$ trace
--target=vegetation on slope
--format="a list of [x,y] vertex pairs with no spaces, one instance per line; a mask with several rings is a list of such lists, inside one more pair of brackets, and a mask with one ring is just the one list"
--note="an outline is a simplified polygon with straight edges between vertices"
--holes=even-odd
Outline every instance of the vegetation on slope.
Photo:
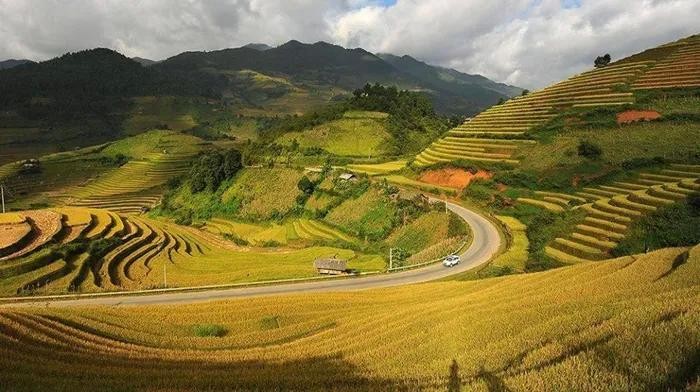
[[618,255],[635,254],[668,247],[689,246],[700,243],[700,194],[696,193],[690,195],[687,199],[678,203],[661,208],[654,212],[645,216],[633,224],[628,234],[617,246],[612,253]]
[[390,142],[390,136],[386,130],[386,114],[378,112],[367,112],[356,111],[352,112],[346,112],[342,119],[334,120],[300,132],[290,132],[281,137],[277,142],[295,148],[307,149],[318,148],[334,155],[345,156],[374,157],[384,155],[387,146]]
[[[74,390],[79,389],[140,390],[153,388],[187,390],[399,390],[587,390],[608,391],[631,390],[677,390],[696,388],[700,323],[700,247],[690,250],[679,248],[597,263],[588,263],[548,272],[468,282],[441,282],[370,291],[252,298],[207,304],[131,307],[12,308],[0,311],[1,336],[0,377],[10,390]],[[219,338],[198,337],[193,325],[218,325],[229,332]]]

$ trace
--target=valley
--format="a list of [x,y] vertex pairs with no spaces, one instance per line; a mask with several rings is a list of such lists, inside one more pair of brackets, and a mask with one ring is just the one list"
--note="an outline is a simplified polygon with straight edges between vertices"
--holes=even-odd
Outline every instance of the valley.
[[[11,391],[104,389],[109,390],[697,390],[700,343],[700,280],[700,36],[692,35],[604,64],[534,92],[401,56],[293,40],[275,47],[259,44],[221,50],[184,52],[157,62],[129,58],[109,49],[86,50],[38,63],[9,63],[0,73],[0,184],[3,196],[0,229],[0,381]],[[449,268],[442,260],[458,255],[460,263]]]

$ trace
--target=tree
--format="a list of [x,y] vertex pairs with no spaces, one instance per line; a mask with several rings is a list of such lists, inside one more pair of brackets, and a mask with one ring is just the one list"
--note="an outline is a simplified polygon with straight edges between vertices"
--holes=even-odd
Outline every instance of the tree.
[[315,185],[308,177],[304,176],[299,180],[299,181],[297,185],[298,189],[302,191],[305,195],[310,195],[314,192],[315,186]]
[[578,155],[591,159],[595,159],[599,158],[602,154],[602,148],[598,145],[592,142],[588,141],[582,141],[578,146]]
[[595,59],[594,64],[596,68],[601,68],[606,66],[610,63],[611,59],[611,58],[610,54],[606,54],[603,56],[599,56]]
[[209,189],[213,191],[217,189],[223,181],[233,177],[242,167],[242,158],[240,152],[236,150],[231,149],[222,153],[218,151],[209,151],[201,154],[191,167],[190,172],[190,188],[193,193],[197,193]]
[[524,89],[521,94],[521,96],[525,96],[529,94],[530,92],[530,90],[526,89]]

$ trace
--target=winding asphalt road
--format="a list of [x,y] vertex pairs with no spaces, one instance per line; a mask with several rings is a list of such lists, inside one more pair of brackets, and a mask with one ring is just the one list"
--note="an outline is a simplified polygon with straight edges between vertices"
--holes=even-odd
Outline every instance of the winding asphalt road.
[[0,303],[0,307],[7,306],[18,306],[37,305],[54,307],[82,305],[130,305],[182,304],[239,298],[317,292],[325,292],[350,291],[397,286],[418,283],[440,279],[469,270],[489,261],[498,250],[501,243],[499,232],[493,223],[479,214],[458,205],[448,202],[447,207],[462,218],[471,227],[473,238],[471,245],[461,254],[461,261],[457,266],[448,268],[439,263],[408,271],[344,279],[335,279],[307,282],[233,288],[214,289],[199,291],[185,291],[163,292],[140,295],[122,295],[90,296],[68,299],[37,299],[29,302],[20,302]]

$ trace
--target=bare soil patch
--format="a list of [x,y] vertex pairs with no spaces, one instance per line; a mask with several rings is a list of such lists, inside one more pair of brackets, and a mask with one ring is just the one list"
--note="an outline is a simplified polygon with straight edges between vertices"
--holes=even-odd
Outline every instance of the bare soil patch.
[[420,181],[431,184],[459,189],[464,189],[475,179],[488,179],[492,177],[492,173],[486,171],[480,170],[475,173],[459,168],[444,168],[442,169],[432,170],[424,172],[419,179]]
[[617,124],[627,124],[636,122],[641,121],[650,121],[655,120],[661,117],[661,114],[655,111],[647,110],[649,111],[629,110],[617,114]]
[[25,237],[31,232],[31,226],[27,223],[19,223],[21,224],[0,225],[0,250],[7,248],[13,245],[17,242],[22,240]]

